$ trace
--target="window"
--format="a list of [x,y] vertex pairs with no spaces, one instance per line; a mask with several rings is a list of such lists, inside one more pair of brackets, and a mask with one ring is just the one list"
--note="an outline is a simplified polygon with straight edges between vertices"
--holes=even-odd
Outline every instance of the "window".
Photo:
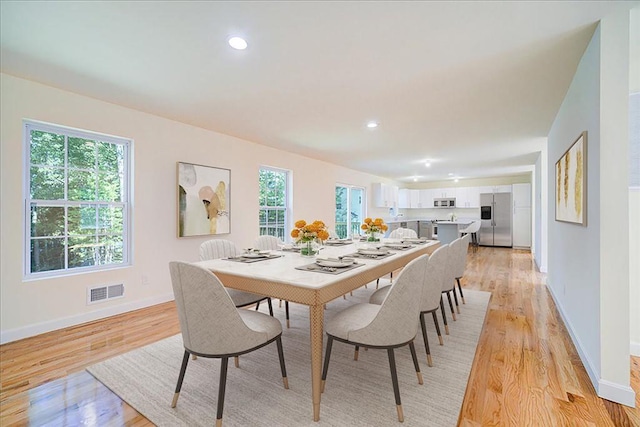
[[289,171],[267,167],[261,167],[259,173],[259,202],[260,206],[259,217],[259,234],[276,236],[284,241],[290,227],[289,200],[290,189],[289,176]]
[[47,277],[118,267],[130,264],[130,189],[129,169],[131,141],[125,139],[35,122],[25,122],[25,132],[24,136],[26,155],[25,182],[25,278]]
[[365,189],[360,187],[338,184],[336,187],[336,234],[341,238],[346,238],[360,234],[360,227],[365,217],[365,205],[364,201]]

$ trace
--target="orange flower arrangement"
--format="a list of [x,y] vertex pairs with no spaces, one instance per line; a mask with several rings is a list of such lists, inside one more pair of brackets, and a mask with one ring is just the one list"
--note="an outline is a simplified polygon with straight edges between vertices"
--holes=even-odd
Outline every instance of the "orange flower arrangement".
[[299,220],[294,223],[295,228],[291,232],[291,237],[297,240],[295,242],[309,242],[318,239],[323,241],[329,238],[329,234],[324,223],[324,222],[317,220],[312,223],[307,224],[305,220]]
[[361,228],[364,232],[370,236],[369,238],[371,239],[375,237],[375,233],[380,233],[388,231],[388,227],[381,218],[374,218],[376,219],[368,218],[364,218],[364,222],[361,226]]

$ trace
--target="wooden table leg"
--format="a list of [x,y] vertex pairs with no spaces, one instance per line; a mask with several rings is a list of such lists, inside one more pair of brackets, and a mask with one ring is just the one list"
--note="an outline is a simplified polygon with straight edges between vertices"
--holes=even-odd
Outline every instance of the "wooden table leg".
[[323,304],[310,306],[310,332],[311,354],[311,368],[312,390],[313,412],[313,417],[314,421],[319,421],[320,417],[321,385],[322,351],[323,353]]

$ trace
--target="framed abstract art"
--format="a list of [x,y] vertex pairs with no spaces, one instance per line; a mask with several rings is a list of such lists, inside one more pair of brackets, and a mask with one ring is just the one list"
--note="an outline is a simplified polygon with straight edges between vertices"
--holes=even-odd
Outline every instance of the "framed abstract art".
[[587,222],[586,208],[587,188],[587,132],[583,131],[580,135],[560,158],[555,165],[555,217],[556,221],[568,222],[586,226]]
[[177,162],[178,219],[178,237],[224,234],[230,233],[230,170],[227,169],[181,162]]

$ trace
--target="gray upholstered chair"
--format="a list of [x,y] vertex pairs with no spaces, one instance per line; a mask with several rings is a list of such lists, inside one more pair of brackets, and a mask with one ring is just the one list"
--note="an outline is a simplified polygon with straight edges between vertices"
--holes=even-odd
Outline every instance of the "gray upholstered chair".
[[277,346],[284,387],[288,390],[288,384],[281,340],[282,328],[278,320],[258,312],[237,309],[223,285],[213,273],[199,266],[182,262],[170,262],[170,271],[185,351],[171,407],[176,407],[189,360],[189,354],[209,358],[220,358],[221,362],[216,421],[216,426],[221,427],[224,402],[228,362],[229,358],[250,352],[275,341]]
[[464,276],[466,266],[468,251],[468,247],[471,240],[471,234],[467,234],[462,236],[455,255],[456,259],[454,270],[455,270],[454,275],[463,304],[466,304],[462,290],[460,279]]
[[[416,238],[418,237],[416,232],[412,229],[404,228],[399,228],[390,232],[388,238],[393,239]],[[393,272],[390,273],[390,283],[394,282],[393,281]],[[379,279],[376,280],[376,289],[380,288],[379,287]]]
[[416,320],[420,311],[420,304],[423,286],[422,281],[426,271],[429,259],[426,254],[411,261],[401,272],[381,305],[364,303],[354,305],[340,312],[332,319],[327,322],[326,331],[328,338],[322,376],[321,390],[324,391],[332,347],[334,340],[352,345],[357,349],[361,346],[367,348],[378,348],[387,349],[398,416],[398,420],[402,422],[404,418],[400,398],[395,361],[394,349],[402,346],[409,345],[419,384],[423,383],[415,350],[414,341],[418,328]]
[[[429,366],[433,366],[428,340],[424,315],[428,313],[432,314],[440,345],[444,345],[436,313],[437,309],[440,308],[442,283],[449,254],[449,245],[445,244],[438,248],[430,255],[425,275],[422,283],[423,287],[421,304],[419,317],[427,356],[427,362]],[[372,294],[369,301],[372,304],[381,304],[392,286],[385,286]]]
[[[284,242],[278,238],[274,236],[268,235],[261,235],[256,239],[254,243],[254,247],[261,250],[277,250],[281,249]],[[286,325],[288,329],[290,326],[289,305],[288,301],[285,300]],[[280,299],[280,304],[282,301]]]
[[[455,292],[455,277],[457,261],[457,253],[460,249],[460,245],[463,243],[462,238],[458,238],[449,244],[449,253],[447,257],[447,261],[442,283],[442,294],[446,294],[451,312],[453,320],[456,321],[456,311],[454,310],[451,293],[453,293],[458,313],[459,311],[457,296]],[[449,332],[444,305],[441,300],[441,309],[446,333],[448,336]]]
[[[201,244],[199,251],[200,261],[230,257],[238,256],[238,250],[234,243],[228,240],[220,239],[212,239]],[[273,312],[272,303],[270,297],[258,294],[232,289],[226,289],[236,307],[244,307],[250,305],[255,304],[258,311],[260,302],[266,300],[268,304],[270,316],[273,316]]]
[[460,231],[462,237],[468,233],[471,237],[470,243],[473,248],[474,252],[478,250],[478,241],[477,234],[480,229],[481,225],[481,220],[474,220],[472,223]]
[[404,228],[399,228],[390,232],[389,236],[388,237],[392,239],[417,238],[418,237],[416,231],[412,229]]

